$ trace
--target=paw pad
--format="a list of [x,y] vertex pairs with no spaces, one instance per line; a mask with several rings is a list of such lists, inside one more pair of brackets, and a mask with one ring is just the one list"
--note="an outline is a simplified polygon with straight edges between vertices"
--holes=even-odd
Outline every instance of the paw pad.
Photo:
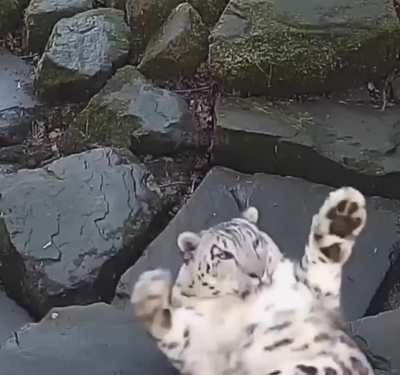
[[330,234],[332,234],[342,238],[345,238],[353,235],[354,231],[362,226],[362,221],[361,217],[356,216],[360,208],[357,202],[352,201],[348,200],[341,200],[337,206],[330,209],[327,214],[327,218],[331,221],[329,229]]

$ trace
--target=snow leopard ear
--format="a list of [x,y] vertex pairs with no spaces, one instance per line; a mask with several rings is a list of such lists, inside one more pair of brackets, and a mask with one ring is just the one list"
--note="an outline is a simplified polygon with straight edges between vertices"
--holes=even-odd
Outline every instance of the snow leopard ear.
[[242,217],[250,222],[254,224],[257,224],[259,216],[258,210],[256,207],[252,206],[250,207],[249,207],[245,210],[242,213]]
[[194,252],[197,248],[200,242],[200,236],[197,234],[193,232],[186,231],[179,234],[179,235],[177,239],[177,243],[180,250],[183,256],[184,261],[187,262],[192,259],[193,259],[193,254]]

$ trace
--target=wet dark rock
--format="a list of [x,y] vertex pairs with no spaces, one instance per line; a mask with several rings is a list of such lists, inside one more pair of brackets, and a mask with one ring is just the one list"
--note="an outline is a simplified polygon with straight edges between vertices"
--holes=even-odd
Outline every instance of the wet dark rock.
[[225,98],[220,103],[217,109],[217,132],[214,150],[214,160],[216,164],[223,165],[245,172],[263,172],[301,177],[311,181],[335,186],[348,185],[356,186],[367,193],[390,197],[400,198],[400,192],[398,188],[400,181],[400,151],[397,147],[400,143],[400,109],[395,107],[382,111],[365,104],[345,103],[334,100],[323,100],[301,103],[272,103],[262,99],[251,98],[247,99]]
[[174,79],[193,74],[198,66],[206,60],[208,52],[208,31],[199,14],[189,3],[181,3],[173,10],[168,18],[157,33],[152,37],[147,46],[138,68],[144,75],[153,79],[162,80],[167,80]]
[[295,94],[328,92],[357,86],[386,74],[393,68],[399,51],[400,33],[400,25],[391,0],[368,0],[361,3],[350,0],[341,2],[341,6],[336,2],[321,0],[310,2],[299,2],[260,0],[231,0],[212,33],[210,39],[210,62],[216,77],[221,80],[227,90],[239,91],[243,95],[267,94],[274,96],[286,96]]
[[30,170],[19,170],[16,174],[0,176],[1,195],[0,208],[3,215],[0,224],[0,251],[1,273],[7,293],[37,317],[41,317],[52,307],[73,304],[85,304],[100,300],[110,300],[120,275],[140,254],[145,245],[158,229],[165,209],[161,194],[150,173],[128,152],[107,148],[93,150],[57,160],[40,169]]
[[0,36],[2,36],[15,31],[19,25],[21,16],[21,11],[17,0],[0,0]]
[[132,63],[138,62],[138,58],[143,52],[147,44],[151,38],[159,29],[174,8],[179,4],[183,2],[183,0],[166,0],[162,1],[158,0],[127,0],[126,5],[126,11],[127,21],[131,29],[131,57]]
[[15,331],[19,330],[23,326],[28,323],[32,322],[32,320],[28,313],[19,306],[12,300],[8,298],[4,292],[0,290],[0,345],[11,336],[13,336]]
[[144,154],[163,155],[175,152],[181,149],[198,146],[199,136],[194,126],[192,116],[184,99],[172,92],[154,86],[149,82],[132,66],[126,66],[117,72],[100,92],[91,99],[88,105],[80,114],[66,133],[64,151],[68,153],[75,152],[88,144],[101,144],[128,147],[136,154]]
[[209,26],[214,26],[217,21],[225,8],[229,1],[230,0],[187,0],[200,14],[204,22]]
[[45,51],[39,62],[36,80],[36,84],[40,95],[51,101],[56,99],[76,102],[89,98],[101,88],[116,69],[122,66],[127,62],[129,51],[129,29],[124,21],[124,13],[120,10],[109,8],[101,8],[99,9],[91,10],[78,14],[73,17],[60,20],[54,27]]
[[[165,267],[176,273],[181,263],[176,242],[178,234],[186,230],[198,231],[239,214],[238,201],[242,206],[246,202],[259,208],[260,212],[260,227],[267,231],[276,241],[284,253],[291,257],[299,259],[305,250],[301,244],[306,243],[312,217],[320,206],[331,188],[321,185],[313,184],[297,178],[276,176],[263,174],[246,175],[218,167],[212,169],[188,202],[182,208],[162,233],[149,245],[141,258],[121,277],[113,304],[122,308],[130,307],[129,298],[134,283],[142,272],[150,268]],[[400,201],[392,201],[378,197],[370,197],[367,202],[369,216],[367,227],[357,244],[352,259],[345,269],[343,285],[343,294],[344,314],[349,320],[363,316],[390,266],[389,256],[392,250],[392,246],[398,239],[398,223],[400,212]],[[165,247],[166,242],[169,246]]]
[[95,373],[97,375],[133,375],[152,374],[177,375],[177,373],[157,348],[153,340],[146,335],[141,326],[133,320],[133,312],[121,312],[111,306],[101,303],[97,303],[86,307],[80,306],[53,309],[41,322],[18,332],[16,337],[9,339],[0,349],[0,362],[2,366],[2,373],[9,375],[19,375],[23,374],[38,375],[57,374],[62,375]]
[[0,147],[0,164],[11,164],[15,169],[22,168],[35,168],[39,167],[47,160],[53,157],[53,152],[51,149],[51,145],[47,143],[30,142],[26,142],[23,144],[13,145],[5,147]]
[[21,59],[12,55],[8,52],[4,51],[0,51],[0,143],[0,147],[9,145],[22,144],[30,132],[32,120],[34,116],[40,108],[40,104],[33,94],[33,67],[25,62]]
[[44,49],[54,26],[60,19],[74,16],[74,15],[91,9],[93,1],[91,0],[32,0],[25,12],[25,19],[24,19],[26,35],[26,45],[29,50],[35,53],[41,53]]
[[372,364],[375,369],[376,374],[400,374],[400,353],[399,348],[400,326],[400,310],[393,310],[374,316],[364,318],[351,323],[350,326],[350,331],[353,335],[360,346],[366,353]]

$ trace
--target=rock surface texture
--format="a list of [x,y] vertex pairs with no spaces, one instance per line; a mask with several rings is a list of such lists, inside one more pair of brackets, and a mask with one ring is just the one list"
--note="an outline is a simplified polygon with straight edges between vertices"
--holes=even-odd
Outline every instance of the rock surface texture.
[[124,20],[124,13],[120,10],[109,8],[102,8],[91,10],[78,14],[73,17],[60,20],[54,27],[44,53],[39,61],[36,82],[39,93],[48,100],[60,100],[77,101],[89,98],[101,88],[116,69],[122,66],[127,62],[129,51],[129,29]]
[[[144,254],[122,277],[118,285],[114,304],[123,308],[129,306],[129,296],[138,276],[147,269],[164,267],[176,272],[181,263],[176,241],[178,234],[186,230],[197,231],[238,215],[246,201],[259,208],[260,214],[260,226],[272,236],[285,254],[294,258],[300,258],[304,251],[304,247],[310,228],[312,216],[320,206],[331,188],[321,185],[312,184],[300,179],[262,174],[248,175],[241,174],[222,168],[213,168],[191,198],[159,236],[149,245]],[[346,268],[343,281],[344,312],[347,319],[354,319],[363,316],[390,266],[389,256],[393,251],[393,245],[398,239],[398,223],[400,212],[400,202],[376,197],[367,200],[369,218],[366,230],[357,244],[353,258]]]
[[392,0],[340,1],[335,0],[329,1],[324,0],[291,2],[286,0],[231,0],[212,33],[209,57],[215,76],[221,80],[227,90],[239,91],[242,95],[255,94],[266,94],[277,96],[317,92],[323,92],[354,87],[387,73],[393,68],[399,48],[400,34],[400,26]]
[[190,147],[196,147],[198,143],[198,136],[194,127],[192,116],[184,99],[176,94],[164,89],[157,88],[148,81],[132,66],[126,66],[117,72],[100,92],[91,99],[88,105],[79,115],[66,134],[65,149],[68,153],[75,152],[85,145],[90,143],[105,144],[123,147],[128,147],[136,154],[145,154],[149,153],[154,155],[167,154]]
[[217,21],[225,8],[229,1],[230,0],[189,0],[188,2],[198,11],[201,16],[203,21],[209,26],[214,26]]
[[350,332],[355,336],[357,341],[366,352],[369,358],[377,370],[376,374],[400,374],[400,352],[398,347],[400,334],[400,309],[387,312],[358,320],[350,324]]
[[188,76],[194,73],[197,67],[206,60],[208,52],[208,31],[199,14],[189,3],[181,3],[173,10],[168,18],[157,33],[152,37],[147,46],[138,68],[144,75],[153,79],[168,80]]
[[41,317],[52,307],[73,304],[83,304],[111,298],[120,274],[137,259],[156,227],[156,223],[163,210],[162,198],[151,174],[127,152],[105,148],[97,149],[60,159],[38,170],[20,170],[15,174],[0,176],[1,195],[0,208],[2,215],[0,223],[0,271],[7,293],[37,317]]
[[53,309],[41,322],[19,332],[0,347],[0,360],[3,374],[12,375],[28,374],[33,375],[46,375],[55,374],[62,375],[95,373],[97,375],[134,375],[151,374],[178,375],[163,355],[158,350],[153,342],[133,319],[133,312],[125,313],[117,310],[111,306],[101,303],[84,307],[70,307],[59,309]]
[[0,345],[9,338],[15,335],[15,332],[19,330],[19,329],[32,321],[31,317],[19,306],[13,301],[5,295],[5,293],[0,290]]
[[346,103],[334,100],[311,101],[300,104],[291,103],[275,104],[262,99],[252,98],[247,99],[227,98],[219,103],[217,110],[217,134],[214,149],[214,159],[215,163],[237,169],[244,172],[265,172],[302,177],[309,180],[334,186],[351,185],[359,188],[365,193],[400,198],[400,193],[397,188],[400,181],[400,136],[399,109],[395,107],[382,111],[365,104]]
[[25,12],[24,22],[26,35],[26,45],[30,51],[37,53],[41,53],[44,49],[54,26],[60,19],[75,16],[73,15],[92,9],[93,0],[32,0]]
[[0,147],[18,144],[22,143],[31,130],[31,121],[40,104],[33,94],[33,68],[21,59],[5,51],[0,51],[0,143]]

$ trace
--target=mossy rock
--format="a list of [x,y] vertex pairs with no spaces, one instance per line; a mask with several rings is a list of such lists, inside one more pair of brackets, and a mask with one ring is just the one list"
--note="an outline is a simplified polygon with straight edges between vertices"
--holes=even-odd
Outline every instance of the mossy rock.
[[225,88],[238,91],[243,95],[252,94],[264,94],[276,96],[326,92],[353,87],[377,78],[386,73],[393,67],[400,48],[400,25],[391,0],[303,0],[292,2],[284,0],[231,0],[210,36],[210,63],[214,75],[224,83]]
[[109,8],[100,8],[80,13],[72,17],[59,20],[54,27],[44,53],[39,61],[35,79],[35,84],[41,97],[51,101],[67,101],[74,102],[88,99],[99,91],[116,69],[126,64],[129,56],[129,29],[124,20],[124,13],[120,10]]
[[147,47],[138,68],[143,74],[153,79],[165,80],[177,78],[193,74],[200,63],[206,60],[208,52],[208,31],[199,14],[189,3],[182,3],[175,8],[157,34],[152,38]]
[[158,155],[171,154],[180,149],[197,147],[200,138],[195,128],[193,118],[184,99],[173,92],[153,86],[134,66],[127,66],[118,70],[116,74],[109,80],[102,90],[91,99],[85,109],[81,112],[65,134],[64,152],[68,154],[78,152],[93,144],[97,144],[128,148],[136,154],[149,154]]
[[202,18],[205,23],[209,26],[214,26],[218,20],[228,3],[228,0],[188,0],[189,3],[198,11]]
[[0,0],[0,36],[6,35],[7,33],[14,32],[20,24],[21,18],[21,12],[20,7],[18,1],[14,0]]
[[131,62],[137,62],[140,56],[143,52],[148,42],[151,38],[159,29],[174,8],[184,0],[127,0],[126,5],[126,15],[127,21],[131,29]]

